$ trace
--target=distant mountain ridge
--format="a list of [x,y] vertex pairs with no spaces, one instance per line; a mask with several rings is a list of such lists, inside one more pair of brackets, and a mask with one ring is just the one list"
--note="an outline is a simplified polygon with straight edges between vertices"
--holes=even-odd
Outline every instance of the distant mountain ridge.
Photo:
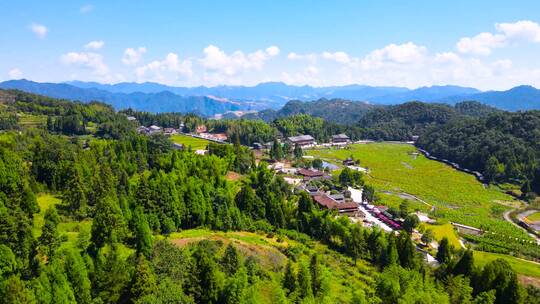
[[131,93],[135,92],[152,93],[163,91],[169,91],[176,94],[187,96],[195,96],[208,95],[224,97],[237,100],[254,100],[270,102],[270,108],[276,109],[291,100],[299,100],[303,101],[316,100],[323,98],[330,99],[343,99],[355,101],[367,101],[382,104],[396,104],[414,100],[420,100],[428,102],[435,102],[445,97],[480,93],[477,89],[450,85],[442,86],[423,87],[411,90],[405,87],[354,85],[320,87],[288,85],[280,82],[271,82],[261,83],[254,86],[223,86],[207,87],[203,86],[193,87],[175,87],[151,82],[137,83],[102,84],[94,82],[86,82],[74,81],[67,84],[83,88],[95,88],[112,92],[123,93]]
[[450,103],[454,103],[465,100],[473,100],[496,107],[502,109],[511,111],[540,109],[540,90],[532,86],[522,85],[523,86],[518,86],[506,91],[491,91],[480,93],[465,95],[450,96],[441,100],[441,102]]
[[240,86],[228,86],[206,87],[202,86],[190,88],[184,87],[174,87],[153,83],[120,83],[112,85],[105,85],[97,83],[71,82],[74,86],[89,88],[100,88],[108,91],[128,93],[138,91],[150,93],[166,90],[182,95],[209,95],[223,97],[238,100],[256,100],[269,104],[268,108],[278,109],[288,101],[293,100],[311,101],[323,98],[330,99],[343,99],[355,101],[364,101],[376,104],[399,104],[411,101],[433,102],[455,104],[462,101],[473,100],[502,109],[513,111],[521,110],[540,109],[540,90],[528,85],[518,86],[505,91],[489,91],[483,92],[475,88],[450,85],[439,85],[409,89],[404,87],[355,85],[320,87],[287,85],[279,82],[262,83],[252,87]]
[[315,101],[305,102],[297,100],[290,101],[279,110],[274,110],[270,109],[254,113],[249,113],[241,117],[248,119],[261,119],[268,122],[281,118],[299,114],[308,114],[315,117],[319,117],[331,122],[342,124],[353,124],[357,122],[368,112],[380,106],[364,102],[354,102],[349,100],[337,99],[328,100],[328,99],[323,98]]
[[24,80],[0,82],[0,88],[7,89],[16,89],[36,94],[46,95],[50,97],[74,100],[78,100],[83,102],[100,101],[110,104],[117,110],[131,108],[142,111],[155,112],[190,112],[205,116],[211,116],[229,111],[235,111],[243,108],[239,103],[205,96],[180,96],[167,91],[162,91],[155,93],[143,93],[139,92],[127,93],[116,93],[94,88],[81,88],[63,83],[40,83]]
[[[40,83],[22,79],[0,82],[0,88],[9,89],[16,89],[52,97],[85,101],[98,100],[113,105],[116,109],[133,108],[138,110],[154,112],[193,112],[207,117],[232,111],[260,111],[266,109],[278,110],[292,100],[307,101],[323,99],[338,99],[371,104],[391,105],[414,101],[421,101],[431,103],[446,103],[452,105],[465,100],[475,100],[501,109],[514,111],[519,110],[540,109],[540,90],[530,86],[521,86],[505,91],[494,91],[482,92],[473,88],[449,85],[425,87],[410,89],[402,87],[380,87],[361,85],[333,86],[327,87],[297,86],[276,82],[261,83],[255,86],[180,87],[176,87],[155,83],[131,83],[105,84],[76,81],[65,83]],[[272,113],[267,111],[261,115]]]

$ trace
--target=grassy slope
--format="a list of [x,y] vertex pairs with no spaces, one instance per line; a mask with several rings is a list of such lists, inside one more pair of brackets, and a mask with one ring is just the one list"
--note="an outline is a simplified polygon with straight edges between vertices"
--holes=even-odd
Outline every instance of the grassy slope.
[[415,195],[435,207],[434,215],[453,221],[477,227],[483,227],[500,233],[529,238],[523,231],[502,220],[502,213],[510,207],[504,206],[517,204],[512,197],[501,192],[494,188],[486,188],[471,175],[456,170],[442,163],[430,160],[421,155],[412,155],[416,150],[414,146],[403,144],[380,143],[351,145],[350,149],[332,149],[308,150],[307,154],[336,162],[351,156],[360,160],[360,165],[369,168],[370,172],[367,181],[379,190],[391,191],[396,193],[403,192]]
[[448,239],[451,245],[456,249],[462,248],[457,235],[452,225],[453,224],[448,223],[440,225],[434,225],[423,223],[422,228],[426,230],[431,229],[432,230],[436,240],[439,241],[444,237],[446,236]]
[[296,241],[283,237],[270,236],[248,232],[216,232],[203,229],[194,229],[171,234],[169,237],[170,241],[180,246],[203,240],[219,240],[225,244],[233,243],[245,257],[250,256],[255,257],[266,270],[273,271],[272,283],[268,282],[257,287],[257,296],[261,303],[272,303],[268,284],[272,284],[281,280],[280,272],[287,263],[287,257],[283,252],[296,252],[297,259],[308,264],[310,256],[315,252],[320,256],[320,262],[324,265],[326,280],[326,287],[329,291],[330,298],[324,299],[326,303],[335,303],[350,302],[353,289],[371,290],[374,272],[372,268],[363,261],[358,261],[355,266],[351,259],[335,252],[317,242],[311,242],[311,244],[302,244]]
[[181,144],[182,144],[186,147],[192,146],[190,147],[194,150],[201,150],[206,149],[207,145],[208,145],[209,141],[202,139],[189,136],[180,134],[176,134],[171,136],[171,140],[176,143]]
[[475,264],[482,267],[489,262],[499,258],[506,260],[518,274],[539,278],[540,278],[540,264],[520,259],[510,256],[501,254],[485,252],[478,251],[474,251]]
[[[61,244],[61,248],[68,248],[77,246],[77,241],[79,234],[83,231],[85,231],[89,237],[92,223],[91,220],[75,221],[65,217],[61,217],[61,221],[58,226],[58,230],[61,236],[65,236],[65,241]],[[40,208],[40,212],[34,215],[34,223],[33,232],[35,237],[38,238],[41,234],[41,230],[44,223],[44,216],[47,209],[61,203],[61,199],[53,195],[41,193],[37,197],[37,201]],[[128,257],[134,250],[122,245],[121,248],[123,256]]]

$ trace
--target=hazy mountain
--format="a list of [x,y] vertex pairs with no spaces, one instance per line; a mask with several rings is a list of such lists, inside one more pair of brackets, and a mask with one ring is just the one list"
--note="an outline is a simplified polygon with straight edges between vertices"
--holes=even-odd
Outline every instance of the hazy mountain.
[[474,100],[502,109],[511,111],[524,110],[540,109],[540,90],[533,87],[524,85],[522,86],[518,86],[506,91],[492,91],[474,94],[451,96],[442,100],[443,101],[452,103],[464,100],[465,99],[470,100]]
[[227,100],[205,96],[180,96],[167,91],[163,91],[156,93],[144,93],[138,92],[126,94],[127,93],[116,93],[94,88],[82,88],[63,83],[64,84],[48,83],[40,83],[24,80],[15,80],[0,83],[0,88],[9,89],[15,89],[56,98],[60,98],[87,102],[95,100],[104,102],[110,104],[117,109],[133,108],[141,111],[158,112],[190,112],[197,113],[201,115],[209,116],[230,111],[240,110],[243,107],[252,107],[248,104],[242,105],[236,102],[232,102]]
[[466,96],[473,94],[480,93],[480,91],[474,88],[455,86],[447,85],[445,86],[440,86],[422,87],[409,91],[371,98],[368,100],[375,103],[388,104],[397,104],[415,100],[427,102],[439,102],[444,101],[444,98],[457,95]]
[[299,100],[290,101],[281,109],[277,111],[271,109],[258,112],[259,113],[250,113],[243,116],[244,118],[251,119],[261,119],[267,121],[272,121],[277,118],[285,117],[300,114],[308,114],[315,117],[319,117],[331,122],[343,124],[352,124],[357,122],[364,114],[379,106],[377,106],[364,102],[354,102],[349,100],[337,99],[327,100],[329,99],[319,99],[319,100],[308,102],[299,101]]
[[259,101],[255,107],[267,104],[267,108],[278,109],[290,100],[299,100],[306,101],[324,98],[329,99],[344,99],[356,101],[366,101],[383,104],[397,104],[413,100],[419,100],[429,102],[438,102],[445,98],[452,96],[459,96],[480,93],[478,89],[456,86],[441,86],[423,87],[412,90],[403,87],[381,86],[354,85],[321,87],[287,85],[280,82],[268,82],[249,87],[245,86],[225,86],[207,87],[203,86],[193,87],[174,87],[151,82],[139,83],[102,84],[93,82],[85,82],[75,81],[68,84],[82,88],[94,88],[117,93],[131,93],[135,92],[152,93],[166,91],[185,96],[215,96],[244,101]]
[[[507,91],[497,92],[498,91],[481,92],[477,89],[457,86],[439,86],[423,87],[412,90],[401,87],[376,87],[360,85],[335,86],[327,87],[297,86],[276,82],[261,83],[255,86],[177,87],[148,82],[144,83],[131,83],[105,84],[75,81],[67,83],[38,83],[25,80],[15,80],[0,83],[1,88],[14,88],[58,98],[75,99],[83,101],[98,100],[109,103],[119,109],[131,106],[141,110],[157,112],[168,111],[197,112],[204,115],[222,114],[227,111],[260,111],[264,109],[278,110],[292,100],[306,101],[324,99],[340,99],[390,105],[403,103],[415,100],[429,102],[454,104],[466,100],[475,100],[501,109],[514,110],[540,109],[540,91],[531,86],[520,86]],[[267,111],[258,115],[272,117],[272,112]]]

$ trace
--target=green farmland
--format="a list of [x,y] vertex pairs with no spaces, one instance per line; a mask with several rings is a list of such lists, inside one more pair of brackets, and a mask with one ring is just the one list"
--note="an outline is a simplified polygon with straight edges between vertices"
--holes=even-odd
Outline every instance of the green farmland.
[[[373,185],[381,194],[381,203],[386,204],[385,199],[389,201],[389,205],[397,205],[396,198],[388,199],[388,193],[393,193],[396,197],[400,194],[407,193],[434,207],[430,211],[431,216],[480,228],[494,233],[490,238],[488,246],[504,246],[508,244],[507,239],[531,240],[529,236],[522,230],[505,221],[502,214],[510,208],[520,206],[520,202],[492,186],[485,186],[476,180],[474,176],[456,170],[442,163],[428,159],[418,152],[414,146],[406,144],[388,143],[372,143],[370,144],[356,144],[344,149],[326,149],[308,150],[306,154],[339,164],[343,160],[351,156],[360,162],[360,166],[368,168],[369,172],[366,178],[367,183]],[[514,247],[519,248],[521,244],[516,243]],[[415,205],[420,206],[422,202],[418,201]],[[498,237],[502,240],[500,242],[494,239]],[[533,248],[529,252],[533,251],[537,248]]]
[[208,140],[203,139],[190,136],[181,134],[171,135],[171,140],[176,143],[184,145],[186,148],[190,147],[194,150],[205,150],[209,142]]

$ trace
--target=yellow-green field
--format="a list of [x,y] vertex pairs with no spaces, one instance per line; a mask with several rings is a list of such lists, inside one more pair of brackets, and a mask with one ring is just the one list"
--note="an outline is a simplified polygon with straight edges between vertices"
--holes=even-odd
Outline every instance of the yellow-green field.
[[203,139],[181,134],[171,135],[171,140],[176,143],[184,145],[187,149],[190,145],[193,150],[201,150],[206,149],[207,145],[210,144],[208,140]]
[[33,228],[34,236],[39,237],[41,234],[41,230],[44,224],[44,216],[47,209],[60,203],[61,199],[49,194],[39,194],[37,197],[37,202],[40,208],[40,212],[34,215],[33,222],[34,220],[34,226]]
[[373,143],[369,144],[355,144],[346,149],[328,149],[308,150],[307,154],[337,163],[351,156],[360,161],[360,166],[370,169],[366,181],[380,191],[386,190],[396,193],[404,192],[415,196],[436,207],[430,214],[467,225],[500,231],[517,231],[510,223],[502,221],[502,213],[510,207],[519,204],[510,196],[503,193],[494,187],[486,187],[476,180],[474,176],[458,171],[442,163],[430,160],[418,153],[414,146],[406,144],[384,143]]
[[431,229],[432,230],[436,240],[439,241],[444,237],[447,237],[451,245],[456,249],[462,248],[460,243],[459,239],[451,223],[439,224],[432,224],[422,223],[421,228],[425,230]]
[[[72,219],[62,217],[62,221],[58,224],[58,230],[60,234],[66,236],[66,242],[61,245],[64,246],[74,246],[78,236],[81,231],[84,231],[89,234],[91,227],[91,220],[76,221],[70,220]],[[40,206],[40,212],[34,216],[34,234],[37,238],[41,234],[41,230],[43,226],[44,222],[44,216],[47,209],[53,206],[55,206],[61,203],[61,199],[53,195],[49,194],[39,194],[37,198],[38,205]]]
[[24,127],[36,127],[45,125],[47,121],[47,116],[45,115],[34,115],[23,113],[19,113],[19,125],[23,126]]
[[528,216],[527,217],[528,220],[532,222],[535,222],[540,221],[540,211],[536,211],[538,212],[533,213]]
[[493,253],[478,251],[474,251],[474,257],[476,265],[482,267],[489,262],[499,258],[506,260],[518,274],[538,278],[540,278],[540,264],[529,261],[524,260],[510,256],[502,254]]

